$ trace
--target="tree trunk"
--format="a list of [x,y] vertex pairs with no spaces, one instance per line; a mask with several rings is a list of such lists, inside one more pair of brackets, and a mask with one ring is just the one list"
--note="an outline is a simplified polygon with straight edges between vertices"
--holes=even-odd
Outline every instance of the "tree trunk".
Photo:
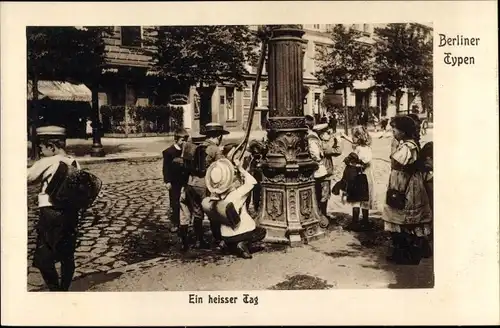
[[124,130],[125,136],[128,136],[129,132],[129,123],[130,119],[129,119],[128,100],[128,83],[126,80],[125,85],[125,97],[124,116]]
[[401,90],[397,90],[396,93],[396,114],[399,114],[400,112],[400,106],[401,100],[403,93]]
[[347,97],[347,88],[345,87],[343,88],[344,96],[344,126],[345,134],[348,135],[350,134],[348,132],[349,120],[348,104]]
[[31,152],[30,156],[32,160],[37,160],[39,157],[38,142],[38,138],[36,130],[38,126],[39,122],[38,93],[38,78],[36,74],[33,74],[32,87],[32,98],[31,105],[32,109],[31,112],[32,116],[31,137]]
[[416,97],[416,93],[414,92],[408,92],[408,94],[407,109],[408,113],[411,113],[412,107],[413,106],[411,106]]

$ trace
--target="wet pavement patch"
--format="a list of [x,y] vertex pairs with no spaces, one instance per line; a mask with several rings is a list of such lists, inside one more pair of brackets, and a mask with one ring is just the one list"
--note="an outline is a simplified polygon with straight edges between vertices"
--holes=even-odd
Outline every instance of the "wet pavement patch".
[[[211,249],[197,249],[193,247],[194,243],[194,239],[192,235],[190,236],[191,248],[185,252],[180,251],[181,246],[179,238],[176,233],[170,232],[168,225],[149,222],[139,226],[143,231],[131,234],[127,237],[123,245],[124,249],[118,257],[121,260],[131,264],[145,261],[160,257],[182,263],[197,263],[203,266],[212,263],[219,263],[224,260],[234,258],[233,256],[229,256]],[[207,234],[206,240],[211,243],[211,236]]]
[[70,288],[70,292],[89,291],[93,287],[97,285],[105,283],[117,279],[123,274],[119,272],[108,273],[104,272],[98,272],[82,276],[78,278],[73,281]]
[[251,246],[250,249],[252,253],[260,253],[258,252],[266,253],[270,253],[277,252],[286,253],[288,249],[290,246],[286,244],[280,243],[259,243]]
[[331,252],[323,252],[323,254],[332,258],[351,257],[357,256],[361,254],[360,253],[356,251],[344,250],[339,250],[341,251]]
[[159,257],[170,255],[178,242],[178,239],[176,235],[170,232],[166,226],[150,222],[138,227],[144,229],[144,230],[138,233],[134,233],[127,236],[123,243],[123,251],[119,254],[118,259],[127,262],[128,264],[132,264],[148,260]]
[[268,289],[275,290],[316,290],[329,289],[335,286],[328,284],[326,280],[320,279],[320,278],[307,275],[293,275],[295,276],[290,276],[284,281],[277,284]]
[[343,227],[343,228],[348,226],[350,224],[351,220],[351,215],[341,212],[331,212],[333,213],[329,213],[329,219],[330,223],[328,227],[330,229],[328,230],[334,229],[334,228],[339,226]]

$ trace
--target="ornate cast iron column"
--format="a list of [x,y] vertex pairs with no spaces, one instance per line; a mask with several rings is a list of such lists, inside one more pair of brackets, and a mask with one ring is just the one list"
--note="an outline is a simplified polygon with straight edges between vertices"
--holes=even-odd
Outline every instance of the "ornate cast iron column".
[[272,36],[269,41],[268,77],[269,81],[269,116],[267,124],[268,146],[267,160],[261,165],[263,175],[262,186],[262,204],[260,208],[258,218],[259,224],[267,229],[267,233],[265,241],[289,243],[293,246],[324,235],[324,231],[319,227],[319,222],[326,219],[320,213],[316,199],[313,172],[317,168],[317,164],[311,160],[307,147],[306,134],[303,106],[303,46],[305,42],[302,38],[304,32],[299,25],[281,25],[272,27]]

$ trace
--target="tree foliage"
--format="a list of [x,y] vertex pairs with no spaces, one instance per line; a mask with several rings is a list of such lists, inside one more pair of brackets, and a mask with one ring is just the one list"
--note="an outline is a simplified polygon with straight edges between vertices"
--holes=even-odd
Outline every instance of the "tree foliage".
[[331,39],[333,43],[331,46],[318,49],[318,53],[315,59],[319,70],[313,74],[323,86],[324,85],[335,90],[353,86],[354,81],[359,80],[364,80],[370,77],[371,64],[373,51],[371,45],[358,40],[363,35],[359,31],[345,27],[346,26],[337,23],[332,30],[331,35]]
[[151,54],[153,58],[152,71],[165,80],[172,80],[178,85],[183,87],[201,84],[208,85],[214,85],[220,83],[235,83],[238,87],[242,85],[248,72],[245,64],[249,62],[256,62],[256,54],[255,50],[258,44],[258,39],[248,26],[158,26],[153,28],[146,38],[145,43],[152,48]]
[[104,36],[112,30],[108,27],[76,27],[70,26],[58,27],[34,26],[27,28],[27,64],[28,78],[47,79],[51,80],[74,81],[89,83],[95,82],[101,74],[105,61],[105,51]]
[[390,91],[397,91],[405,88],[409,88],[420,91],[432,90],[432,38],[429,38],[426,28],[418,24],[404,23],[389,24],[383,28],[376,28],[375,31],[379,39],[376,44],[375,61],[374,70],[373,74],[378,86],[383,90]]

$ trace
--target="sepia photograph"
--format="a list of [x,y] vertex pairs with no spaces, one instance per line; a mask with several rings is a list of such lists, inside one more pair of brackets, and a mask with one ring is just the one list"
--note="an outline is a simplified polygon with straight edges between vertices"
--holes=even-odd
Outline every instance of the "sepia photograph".
[[[433,149],[433,24],[429,22],[393,22],[384,23],[259,25],[68,26],[26,26],[27,110],[27,292],[225,291],[242,290],[412,289],[434,287],[434,240],[443,236],[434,236]],[[247,294],[245,303],[259,303],[258,298]],[[196,303],[201,299],[190,293],[189,303]]]
[[499,311],[498,110],[498,30],[495,1],[233,1],[161,2],[0,2],[1,201],[1,316],[3,325],[125,326],[394,325],[475,325],[500,323]]

